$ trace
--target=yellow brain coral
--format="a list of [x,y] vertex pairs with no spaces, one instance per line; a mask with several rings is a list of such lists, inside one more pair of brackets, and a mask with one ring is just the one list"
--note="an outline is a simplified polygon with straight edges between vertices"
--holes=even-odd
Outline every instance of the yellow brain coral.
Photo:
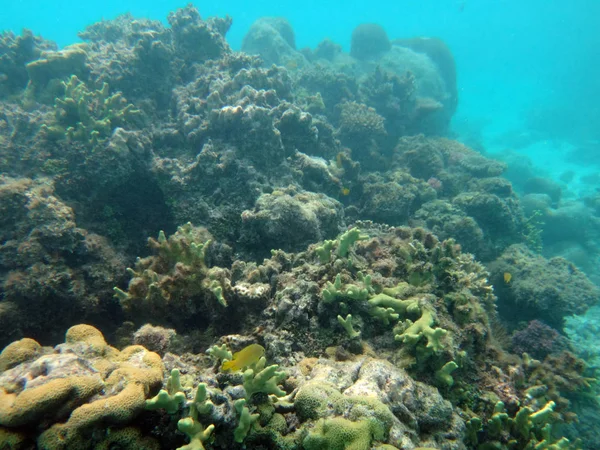
[[33,339],[25,338],[18,341],[16,341],[8,345],[0,354],[0,373],[34,357],[36,355],[40,353],[42,349],[41,345]]
[[4,367],[13,367],[0,373],[0,426],[13,427],[40,423],[41,419],[48,426],[37,439],[38,448],[92,448],[95,444],[90,440],[97,427],[109,425],[116,426],[129,424],[144,407],[146,399],[154,395],[162,384],[164,368],[160,356],[140,346],[130,346],[121,351],[109,346],[100,331],[88,325],[78,325],[68,330],[64,344],[57,346],[53,352],[36,357],[42,350],[30,342],[11,344],[0,357],[0,361],[11,361]]

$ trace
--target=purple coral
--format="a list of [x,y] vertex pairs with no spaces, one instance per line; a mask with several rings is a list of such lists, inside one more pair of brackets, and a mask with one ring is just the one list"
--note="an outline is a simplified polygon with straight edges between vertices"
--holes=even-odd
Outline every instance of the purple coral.
[[162,356],[167,352],[172,339],[176,336],[175,330],[174,330],[148,324],[144,325],[134,333],[134,344],[141,345],[148,349],[157,353]]
[[512,336],[512,346],[513,352],[519,354],[526,353],[537,359],[542,359],[551,354],[559,353],[564,350],[568,349],[568,343],[566,338],[560,334],[553,328],[538,320],[531,320],[526,328],[516,332]]

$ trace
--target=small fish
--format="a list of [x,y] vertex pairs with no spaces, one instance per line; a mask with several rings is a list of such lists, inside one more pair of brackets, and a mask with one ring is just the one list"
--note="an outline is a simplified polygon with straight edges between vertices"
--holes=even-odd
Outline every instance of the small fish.
[[336,156],[336,164],[339,169],[343,168],[343,163],[342,156],[343,156],[342,152],[339,152]]
[[512,278],[512,274],[508,272],[505,272],[503,276],[504,282],[507,284],[509,284]]
[[350,193],[350,189],[351,188],[345,187],[341,189],[341,195],[346,196],[348,196]]
[[285,65],[286,68],[290,70],[295,70],[298,68],[299,64],[297,60],[288,60],[286,64]]
[[223,362],[220,370],[227,371],[231,370],[234,371],[240,370],[257,362],[265,354],[265,349],[260,345],[256,344],[252,344],[235,353],[232,360]]

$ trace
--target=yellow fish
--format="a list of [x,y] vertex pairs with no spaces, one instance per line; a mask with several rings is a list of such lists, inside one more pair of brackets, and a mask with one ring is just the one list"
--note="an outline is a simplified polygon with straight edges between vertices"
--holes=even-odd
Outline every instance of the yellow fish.
[[343,155],[342,152],[339,152],[336,156],[336,164],[339,169],[343,168],[343,158],[342,160]]
[[512,278],[512,277],[511,273],[507,272],[505,272],[503,276],[505,284],[509,284]]
[[265,349],[260,345],[256,344],[252,344],[235,353],[232,360],[223,362],[220,370],[227,371],[231,370],[235,371],[240,370],[257,362],[265,354]]
[[346,196],[350,194],[350,189],[346,187],[344,187],[343,189],[342,187],[341,194],[344,196]]
[[298,68],[299,65],[297,60],[289,60],[285,65],[286,68],[290,70],[294,70]]

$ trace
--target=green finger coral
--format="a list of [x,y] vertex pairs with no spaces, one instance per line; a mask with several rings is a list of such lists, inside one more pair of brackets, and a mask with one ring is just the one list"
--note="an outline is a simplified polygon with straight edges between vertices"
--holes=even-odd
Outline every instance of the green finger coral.
[[339,315],[338,314],[337,319],[340,324],[345,330],[350,338],[353,339],[360,336],[360,332],[358,332],[353,328],[352,315],[348,314],[345,319],[341,316]]
[[246,399],[240,399],[235,401],[234,405],[237,412],[239,416],[239,421],[238,425],[234,431],[234,438],[235,442],[242,443],[250,430],[251,426],[259,419],[259,414],[251,414],[248,407],[246,405]]
[[226,292],[230,287],[229,272],[225,269],[218,267],[208,267],[206,263],[206,252],[211,248],[212,236],[203,228],[193,226],[190,222],[178,228],[176,233],[168,237],[161,231],[156,239],[149,238],[148,243],[155,254],[145,258],[138,258],[134,267],[126,269],[131,277],[126,291],[115,286],[114,291],[124,310],[138,321],[161,320],[170,324],[183,325],[189,319],[189,315],[199,314],[203,306],[217,303],[223,307],[227,307]]
[[173,369],[167,383],[166,390],[164,389],[160,390],[156,396],[150,399],[146,400],[145,408],[148,410],[165,409],[168,414],[173,414],[177,412],[181,405],[185,404],[186,400],[186,397],[180,381],[180,374],[179,370]]
[[351,228],[351,229],[342,234],[339,238],[339,242],[337,252],[338,256],[343,257],[347,256],[350,248],[356,241],[368,239],[367,235],[362,233],[358,228]]
[[371,276],[358,272],[357,277],[360,284],[347,284],[342,286],[341,274],[337,274],[334,283],[328,282],[322,292],[322,298],[325,303],[329,303],[342,298],[348,298],[354,300],[362,300],[366,301],[372,289],[371,282],[372,284]]
[[435,313],[432,311],[427,309],[423,311],[421,318],[414,322],[406,320],[408,326],[406,329],[395,335],[395,340],[412,346],[416,346],[424,336],[427,341],[426,348],[436,353],[441,351],[444,347],[442,343],[442,339],[447,333],[447,331],[441,328],[431,328],[435,323]]
[[278,371],[279,365],[273,365],[266,367],[266,357],[261,357],[257,363],[253,367],[246,370],[243,374],[243,384],[246,394],[246,399],[250,399],[254,394],[259,392],[280,397],[287,395],[285,391],[278,387],[278,383],[286,377],[285,373]]
[[129,128],[139,122],[142,113],[126,101],[120,93],[110,94],[108,83],[104,83],[100,90],[91,90],[73,74],[67,82],[61,82],[64,90],[64,96],[57,98],[55,108],[55,120],[53,124],[42,126],[46,136],[52,139],[65,139],[79,141],[95,145],[109,138],[117,127]]

